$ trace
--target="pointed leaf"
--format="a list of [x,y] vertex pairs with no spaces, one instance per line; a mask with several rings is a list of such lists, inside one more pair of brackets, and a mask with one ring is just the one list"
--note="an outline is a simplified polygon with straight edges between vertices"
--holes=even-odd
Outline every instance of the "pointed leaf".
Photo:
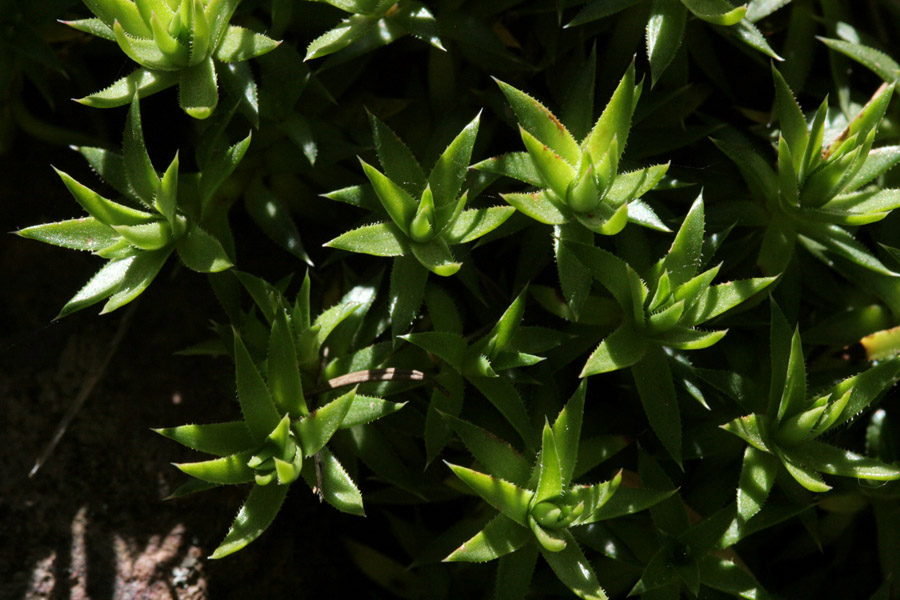
[[561,476],[563,485],[568,485],[572,479],[577,462],[587,384],[586,380],[582,381],[557,417],[552,426],[559,459]]
[[556,154],[569,163],[574,165],[578,162],[581,152],[577,142],[563,125],[548,109],[535,99],[521,91],[501,81],[495,79],[511,106],[522,128]]
[[312,412],[306,416],[293,423],[293,428],[300,440],[303,453],[306,458],[312,456],[321,450],[341,425],[355,399],[356,387],[345,394]]
[[501,513],[496,516],[485,528],[460,546],[444,559],[445,562],[486,562],[519,550],[531,537],[530,531]]
[[778,464],[777,458],[771,454],[759,450],[749,444],[744,453],[739,484],[737,490],[737,508],[739,517],[743,521],[747,521],[756,514],[763,506],[775,480]]
[[699,298],[684,315],[684,322],[694,325],[699,325],[739,305],[749,299],[774,282],[778,277],[766,277],[735,281],[712,286],[703,291]]
[[128,267],[124,277],[114,292],[109,298],[100,314],[106,314],[115,310],[132,301],[146,289],[161,269],[171,252],[171,248],[163,248],[163,249],[145,252],[137,255]]
[[125,259],[112,260],[102,267],[88,282],[82,289],[65,304],[56,318],[57,319],[97,303],[108,297],[116,291],[125,279],[129,269],[137,257],[133,256]]
[[504,480],[463,467],[444,462],[450,469],[467,485],[488,503],[514,522],[526,528],[529,505],[534,495],[532,491],[521,488]]
[[701,193],[692,205],[679,230],[664,260],[664,265],[669,275],[671,286],[677,287],[694,277],[700,264],[703,246],[704,226],[704,210],[703,199]]
[[392,220],[402,231],[407,232],[410,224],[416,213],[417,202],[401,187],[379,171],[361,159],[360,160],[363,169],[382,205]]
[[490,432],[469,422],[445,413],[441,416],[451,424],[462,442],[479,463],[485,466],[489,472],[516,485],[526,485],[531,475],[532,465],[510,445]]
[[218,484],[238,484],[253,481],[256,472],[246,464],[253,454],[252,450],[245,451],[215,459],[199,462],[176,464],[175,466],[183,472],[191,476],[207,482]]
[[461,266],[461,262],[456,262],[447,244],[443,239],[439,237],[425,243],[410,241],[409,246],[413,254],[420,264],[430,271],[440,276],[446,277],[451,276],[457,272]]
[[888,481],[900,479],[900,468],[895,466],[820,442],[813,440],[806,442],[800,447],[792,451],[792,455],[811,469],[835,475],[871,480]]
[[409,246],[406,236],[393,222],[366,225],[354,230],[349,231],[326,243],[325,246],[355,252],[380,256],[402,256],[410,253]]
[[119,237],[113,229],[92,217],[84,217],[82,218],[28,227],[16,232],[19,236],[66,248],[93,252],[107,247],[117,242]]
[[552,225],[559,225],[565,223],[568,219],[565,209],[549,198],[550,191],[545,190],[528,193],[512,193],[500,194],[503,199],[516,209],[531,218],[545,224]]
[[228,25],[219,45],[215,51],[215,58],[223,62],[242,62],[269,52],[278,47],[282,43],[266,36],[238,26]]
[[434,194],[436,230],[440,231],[450,224],[450,218],[453,213],[469,167],[472,151],[478,131],[480,119],[479,114],[466,126],[448,146],[438,159],[428,177],[428,183]]
[[218,103],[217,78],[213,58],[209,57],[198,64],[183,70],[181,74],[179,89],[179,103],[183,110],[192,117],[198,119],[205,119],[212,115]]
[[287,494],[288,486],[271,484],[264,486],[254,485],[246,501],[238,513],[227,535],[210,557],[214,559],[222,558],[241,549],[261,535],[273,521]]
[[155,432],[192,449],[222,457],[241,452],[251,447],[253,443],[244,421],[232,421],[229,422],[199,425],[185,425],[177,427],[154,429]]
[[441,234],[449,244],[461,244],[473,241],[493,231],[509,219],[515,212],[513,207],[500,206],[487,208],[463,210],[452,224]]
[[373,138],[378,157],[386,176],[391,180],[395,182],[412,196],[417,197],[424,191],[427,183],[425,174],[415,157],[405,143],[385,124],[373,114],[369,112],[369,119],[373,132]]
[[652,82],[654,86],[673,59],[681,44],[685,27],[687,12],[679,0],[654,0],[651,9],[651,13],[647,23],[646,34],[646,46],[651,68]]
[[681,0],[686,7],[697,17],[715,25],[731,26],[736,24],[742,20],[747,10],[746,6],[735,8],[730,3],[725,0]]
[[562,535],[566,542],[564,549],[558,552],[551,552],[542,548],[541,553],[561,582],[567,586],[575,595],[584,600],[607,600],[608,596],[600,585],[591,564],[584,555],[577,542],[568,530],[564,530]]
[[681,418],[673,382],[666,355],[659,347],[650,347],[640,361],[631,367],[637,389],[643,406],[651,427],[666,449],[678,464],[681,465]]
[[359,490],[339,461],[325,446],[319,451],[318,456],[321,467],[322,479],[321,483],[322,487],[321,493],[324,500],[342,512],[359,516],[365,516],[362,496]]
[[256,444],[262,444],[281,419],[264,381],[239,334],[235,330],[234,339],[234,352],[238,398],[245,421],[252,438]]
[[513,152],[484,160],[470,167],[474,169],[515,179],[536,187],[543,187],[543,182],[528,152]]
[[401,256],[395,259],[391,270],[389,307],[391,318],[391,332],[393,338],[408,330],[421,306],[427,279],[427,270],[416,260],[410,256]]
[[617,370],[631,366],[642,360],[648,349],[648,339],[628,324],[624,323],[605,339],[601,343],[591,354],[581,372],[579,377],[584,377]]

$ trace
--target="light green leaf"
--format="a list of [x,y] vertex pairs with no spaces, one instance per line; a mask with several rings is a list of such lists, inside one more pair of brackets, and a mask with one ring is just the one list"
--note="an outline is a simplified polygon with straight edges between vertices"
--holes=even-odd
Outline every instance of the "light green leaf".
[[155,432],[192,449],[222,457],[238,453],[251,447],[253,443],[244,421],[233,421],[229,422],[198,425],[186,425],[175,427],[154,429]]
[[171,252],[171,248],[163,248],[163,249],[139,253],[130,264],[123,279],[105,304],[101,314],[109,313],[132,301],[146,289],[161,269]]
[[113,294],[124,280],[130,267],[136,258],[136,255],[128,258],[112,260],[102,267],[88,282],[82,289],[65,304],[55,319],[59,319],[72,313],[97,303]]
[[323,447],[318,453],[322,474],[321,487],[322,498],[327,502],[342,512],[359,516],[365,516],[362,496],[359,490],[336,457],[329,451],[327,447]]
[[238,26],[228,25],[219,45],[216,49],[214,55],[217,60],[228,63],[245,61],[272,51],[279,46],[281,42],[272,39],[264,35]]
[[527,519],[529,506],[534,495],[532,491],[524,489],[502,479],[466,468],[445,462],[450,469],[467,485],[488,503],[514,522],[527,528]]
[[552,427],[559,459],[561,476],[563,485],[568,485],[574,475],[578,455],[587,385],[587,381],[582,381],[559,414],[554,422]]
[[634,329],[630,324],[624,323],[605,339],[600,344],[591,354],[581,372],[579,377],[584,377],[617,370],[634,365],[643,358],[648,348],[648,342],[645,336]]
[[267,378],[273,401],[279,414],[288,414],[293,420],[309,413],[308,411],[303,392],[293,333],[284,311],[278,310],[272,323],[269,341],[267,359]]
[[235,484],[246,483],[254,480],[255,471],[246,464],[253,454],[254,450],[248,450],[215,459],[199,462],[175,464],[176,467],[186,474],[210,483],[223,484]]
[[420,264],[430,271],[440,276],[446,277],[451,276],[457,272],[461,267],[461,263],[456,262],[446,242],[443,238],[437,237],[428,242],[422,243],[410,241],[409,246],[413,254]]
[[808,490],[815,493],[823,493],[829,491],[831,487],[823,482],[821,476],[813,469],[804,464],[795,458],[790,454],[777,450],[779,457],[791,476],[802,486]]
[[734,25],[741,21],[746,13],[747,7],[743,6],[736,8],[725,0],[681,0],[684,5],[697,17],[715,25],[729,26]]
[[474,169],[515,179],[536,187],[543,187],[543,182],[528,152],[512,152],[484,160],[470,167]]
[[771,454],[759,450],[752,445],[748,445],[744,453],[739,484],[737,490],[737,509],[740,519],[745,522],[759,512],[762,508],[773,485],[779,464],[777,458]]
[[218,103],[218,97],[216,73],[212,57],[209,57],[198,64],[181,71],[179,90],[179,103],[183,110],[192,117],[198,119],[205,119],[212,115]]
[[541,553],[556,575],[575,595],[584,600],[607,600],[608,596],[600,585],[591,564],[584,555],[577,542],[568,530],[563,530],[562,536],[566,543],[564,549],[558,552],[551,552],[542,548]]
[[281,418],[277,411],[268,389],[262,377],[239,334],[236,330],[234,336],[234,355],[236,370],[237,392],[241,410],[252,438],[256,444],[262,444],[278,424]]
[[562,123],[543,105],[534,98],[515,88],[499,80],[495,79],[511,106],[522,128],[532,136],[547,146],[549,150],[558,155],[565,161],[573,165],[578,162],[581,152],[578,144]]
[[355,387],[345,394],[312,412],[308,415],[294,422],[293,427],[300,441],[304,456],[308,458],[321,450],[341,425],[354,401],[356,389]]
[[76,100],[78,103],[97,108],[111,108],[125,105],[130,103],[136,92],[143,98],[168,88],[179,82],[179,74],[171,71],[158,71],[141,68],[126,76],[121,78],[103,90]]
[[150,213],[140,211],[112,201],[105,198],[75,180],[63,171],[55,170],[77,202],[93,217],[105,225],[137,225],[151,222],[157,218]]
[[340,428],[343,429],[366,424],[385,416],[392,414],[405,406],[406,402],[399,403],[387,401],[378,397],[356,394],[353,402],[349,410],[345,416]]
[[637,99],[640,95],[640,86],[635,87],[635,67],[632,61],[602,113],[594,125],[591,131],[582,143],[582,149],[589,153],[593,162],[599,169],[605,155],[615,146],[613,154],[609,159],[614,167],[618,166],[619,159],[625,148],[631,124],[631,120]]
[[460,546],[444,559],[445,562],[485,562],[496,559],[519,549],[531,538],[530,531],[501,513],[494,518],[485,528]]
[[399,227],[401,231],[408,232],[409,226],[416,213],[417,201],[412,198],[405,190],[379,171],[361,159],[360,160],[363,169],[382,205],[394,223]]
[[820,442],[811,439],[792,452],[793,456],[811,469],[835,475],[870,480],[888,481],[900,479],[900,468],[895,466]]
[[885,81],[889,83],[896,81],[900,72],[900,65],[885,53],[870,47],[861,44],[848,42],[843,40],[825,38],[816,36],[820,41],[830,48],[858,62],[875,73]]
[[111,227],[125,240],[132,245],[142,250],[157,250],[170,246],[173,239],[172,227],[166,221],[161,220],[137,225],[115,225]]
[[685,26],[687,12],[679,0],[654,0],[651,9],[651,13],[647,23],[646,34],[646,40],[647,52],[651,67],[652,82],[654,86],[662,74],[671,62],[681,44]]
[[515,211],[513,207],[505,207],[501,206],[477,209],[471,209],[462,211],[453,223],[443,231],[442,236],[450,244],[468,243],[477,239],[496,229],[512,216]]
[[387,257],[400,256],[410,253],[409,244],[405,234],[393,223],[377,223],[369,225],[365,225],[357,229],[349,231],[326,243],[326,247],[336,248],[348,251]]
[[453,428],[466,447],[479,463],[485,466],[489,472],[516,485],[525,486],[531,476],[532,466],[529,461],[507,443],[492,433],[467,421],[445,413],[441,415]]
[[569,497],[578,502],[583,502],[585,507],[583,513],[573,521],[572,526],[592,523],[599,520],[603,507],[613,498],[620,486],[622,475],[620,470],[613,479],[607,482],[588,486],[584,485],[573,486],[569,491]]
[[[861,168],[853,178],[844,188],[844,193],[856,190],[877,178],[895,166],[900,160],[900,146],[883,146],[883,147],[872,149],[868,154]],[[831,202],[839,200],[840,196]]]
[[139,101],[137,92],[132,99],[123,135],[123,155],[126,175],[128,182],[145,204],[151,206],[160,184],[160,180],[150,160],[143,137]]
[[778,277],[766,277],[735,281],[716,285],[704,290],[697,301],[687,310],[684,316],[684,322],[694,325],[699,325],[739,305],[757,294],[775,281]]
[[530,193],[511,193],[501,194],[502,198],[517,210],[539,222],[550,225],[559,225],[568,222],[567,210],[551,199],[548,191],[543,190]]
[[538,461],[538,480],[537,487],[533,501],[533,505],[560,496],[563,490],[563,482],[560,461],[553,430],[546,421],[543,430],[541,451]]
[[271,484],[264,486],[254,485],[246,501],[238,513],[227,535],[209,558],[215,559],[222,558],[241,549],[261,535],[273,521],[287,494],[288,486]]
[[703,246],[704,228],[705,224],[703,199],[701,193],[692,205],[679,230],[663,262],[665,268],[669,275],[670,281],[673,288],[680,286],[694,277],[700,264]]
[[452,224],[451,219],[457,205],[457,200],[463,185],[469,167],[472,151],[478,131],[480,120],[480,113],[469,123],[463,129],[447,147],[438,159],[428,177],[428,183],[433,193],[436,213],[435,217],[436,229],[441,232],[446,227]]
[[85,251],[96,251],[107,247],[115,243],[120,238],[114,230],[93,217],[85,217],[81,218],[29,227],[16,232],[19,236],[66,248]]
[[786,369],[784,384],[778,407],[776,422],[781,423],[786,419],[798,414],[806,407],[806,371],[801,339],[798,327],[792,335],[790,353],[787,363],[781,368]]
[[549,188],[559,198],[565,198],[570,184],[575,176],[575,171],[572,165],[543,142],[534,136],[526,129],[519,125],[520,135],[535,168],[539,174],[543,187]]

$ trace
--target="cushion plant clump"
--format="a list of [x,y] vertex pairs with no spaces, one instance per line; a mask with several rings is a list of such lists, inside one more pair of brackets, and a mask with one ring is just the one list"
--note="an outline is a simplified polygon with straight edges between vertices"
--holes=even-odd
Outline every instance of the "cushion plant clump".
[[[222,357],[230,366],[220,407],[201,422],[155,429],[201,455],[175,465],[189,479],[171,495],[184,503],[215,502],[221,486],[243,486],[245,501],[211,559],[257,562],[277,571],[264,545],[275,537],[298,547],[290,560],[309,561],[317,542],[273,523],[280,512],[315,516],[338,532],[347,563],[315,573],[332,592],[350,593],[328,573],[355,568],[372,584],[371,598],[681,598],[900,599],[900,215],[900,105],[897,101],[900,11],[887,0],[850,5],[829,0],[508,0],[500,3],[469,0],[88,0],[59,6],[55,17],[72,28],[59,38],[0,16],[9,58],[9,114],[32,86],[55,105],[60,90],[78,99],[76,124],[61,111],[21,129],[73,147],[94,172],[56,171],[86,215],[20,228],[21,237],[95,254],[107,262],[60,311],[58,319],[102,301],[109,314],[154,287],[200,277],[217,299],[206,310],[211,335],[182,353]],[[124,70],[133,61],[140,67],[97,93],[92,70],[100,63]],[[12,129],[0,127],[0,148],[15,147]],[[314,493],[288,495],[301,478]]]

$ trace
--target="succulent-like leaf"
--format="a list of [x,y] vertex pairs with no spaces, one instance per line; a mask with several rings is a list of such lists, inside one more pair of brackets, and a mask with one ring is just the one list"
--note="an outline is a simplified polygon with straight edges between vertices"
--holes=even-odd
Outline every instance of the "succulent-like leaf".
[[631,367],[638,393],[652,429],[674,460],[681,465],[681,418],[671,372],[666,355],[659,347],[650,347],[641,360]]
[[210,460],[198,462],[177,464],[175,466],[188,475],[214,484],[235,484],[246,483],[254,480],[255,471],[246,464],[253,454],[253,450],[246,450],[238,453]]
[[488,503],[514,522],[523,527],[527,527],[528,509],[535,492],[519,487],[502,479],[453,464],[445,463],[460,479]]
[[502,513],[496,516],[484,529],[468,540],[443,560],[447,562],[486,562],[504,556],[521,548],[531,537],[529,531]]
[[268,388],[247,349],[238,332],[234,332],[234,355],[235,361],[238,399],[249,431],[255,444],[262,444],[281,419],[276,409]]
[[647,338],[626,323],[620,326],[602,342],[591,354],[581,372],[580,377],[586,377],[592,375],[613,371],[631,366],[643,359],[649,346]]
[[222,457],[238,453],[251,447],[253,443],[244,421],[233,421],[229,422],[198,425],[185,425],[177,427],[154,429],[155,432],[192,449]]
[[220,61],[228,63],[245,61],[267,53],[278,47],[281,43],[262,34],[237,26],[229,25],[226,30],[222,39],[215,51],[215,58]]
[[210,557],[214,559],[222,558],[241,549],[261,535],[273,521],[287,494],[288,486],[271,484],[266,486],[254,485],[247,499],[239,511],[229,531],[226,536]]
[[747,521],[761,510],[772,487],[777,472],[778,462],[775,456],[759,450],[752,445],[748,445],[744,453],[739,484],[737,490],[737,507],[738,515],[743,521]]
[[304,456],[309,457],[321,450],[341,425],[354,401],[356,389],[355,387],[343,395],[294,422],[293,427],[300,441]]
[[542,548],[541,552],[556,575],[575,595],[584,600],[607,600],[608,596],[600,585],[596,575],[590,563],[584,555],[577,542],[569,531],[565,530],[562,535],[566,542],[564,548],[558,552],[551,552]]
[[480,113],[466,126],[448,146],[437,160],[428,177],[428,183],[434,195],[436,229],[442,230],[451,223],[451,216],[454,212],[457,202],[469,165],[473,148],[478,131],[480,120]]
[[362,495],[356,485],[336,457],[326,447],[322,447],[317,455],[320,462],[322,477],[321,483],[322,487],[321,492],[324,500],[342,512],[359,516],[365,516]]
[[683,4],[678,0],[654,0],[651,9],[651,13],[647,23],[646,34],[646,40],[647,52],[651,67],[652,83],[654,86],[666,68],[670,64],[681,44],[685,27],[687,12]]

